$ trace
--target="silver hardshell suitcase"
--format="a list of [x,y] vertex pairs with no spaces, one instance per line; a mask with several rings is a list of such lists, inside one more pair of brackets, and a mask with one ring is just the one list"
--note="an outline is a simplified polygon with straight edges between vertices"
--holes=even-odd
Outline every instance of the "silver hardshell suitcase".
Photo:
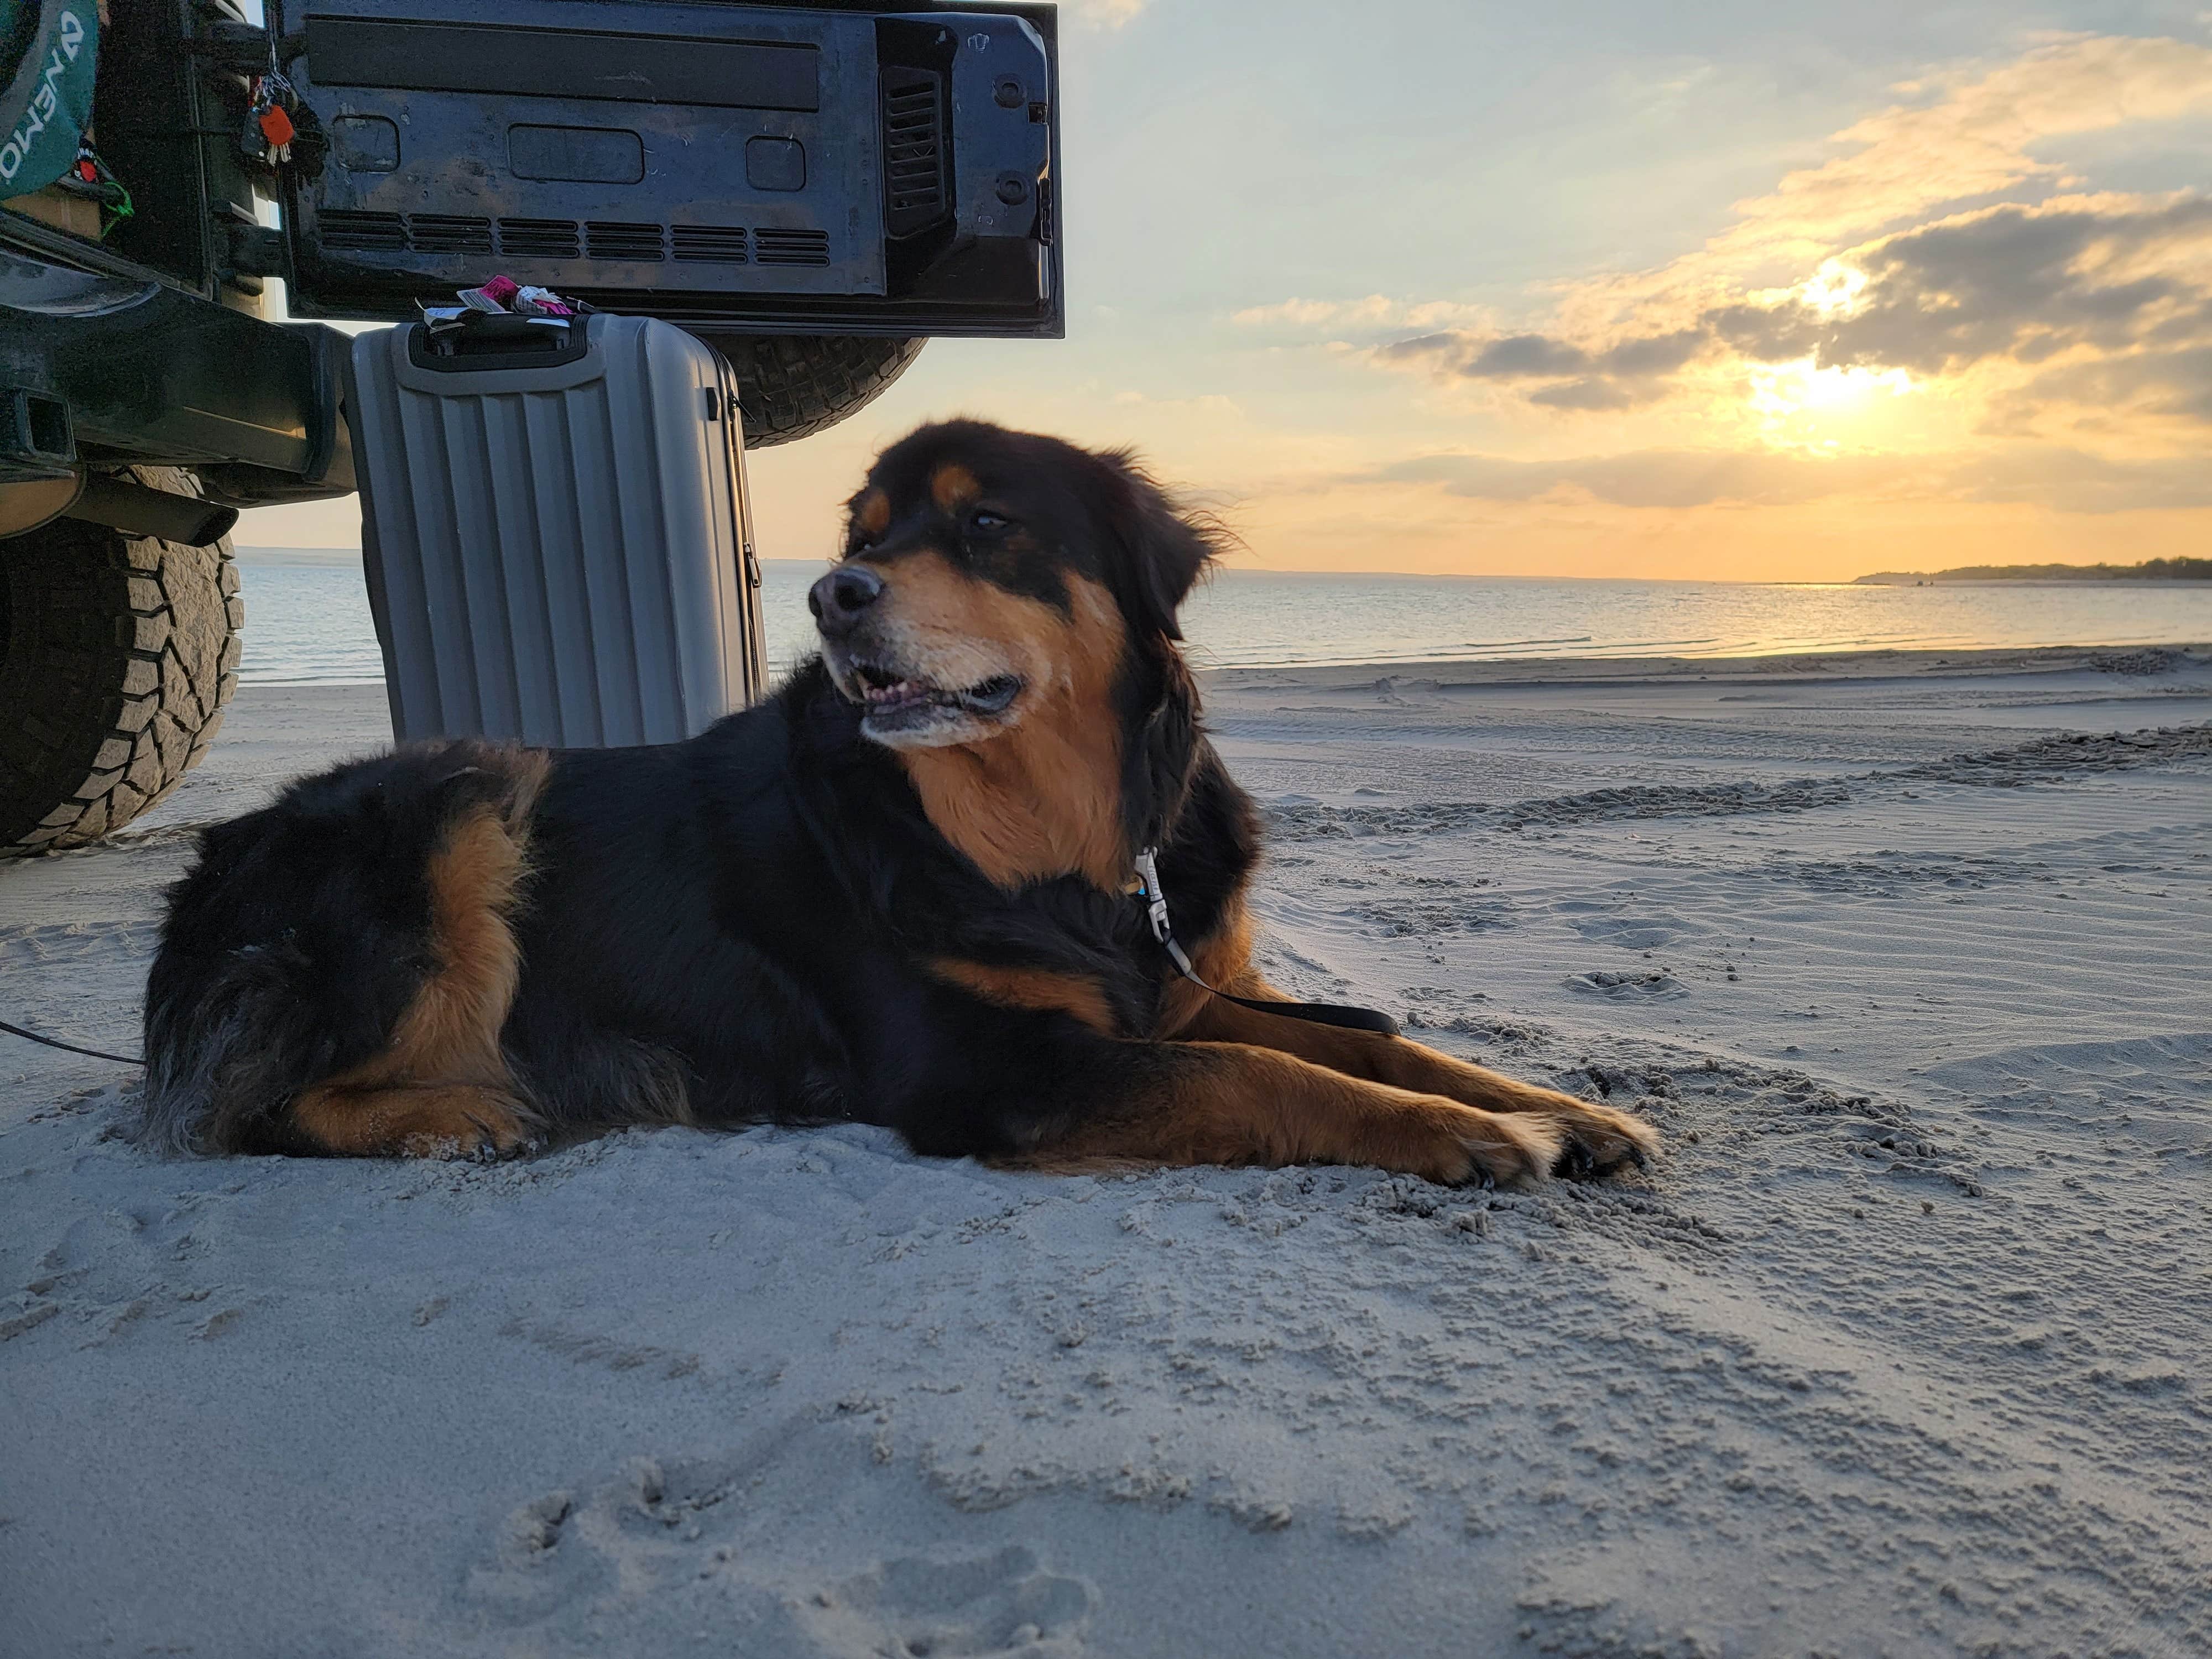
[[681,329],[651,319],[594,314],[566,330],[497,319],[503,326],[469,331],[449,355],[419,324],[363,334],[353,343],[346,392],[362,506],[366,574],[397,738],[472,735],[552,746],[613,746],[680,740],[765,692],[758,582],[744,484],[742,430],[733,377],[718,352]]

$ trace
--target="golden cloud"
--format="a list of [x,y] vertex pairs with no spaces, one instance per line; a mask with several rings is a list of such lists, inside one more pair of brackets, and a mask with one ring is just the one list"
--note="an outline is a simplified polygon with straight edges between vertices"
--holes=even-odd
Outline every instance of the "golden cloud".
[[2171,40],[2072,37],[2047,41],[2002,67],[1903,88],[1904,100],[1834,135],[1849,151],[1739,204],[1731,229],[1663,267],[1568,285],[1551,295],[1546,315],[1515,328],[1484,314],[1438,327],[1415,320],[1420,305],[1376,295],[1349,304],[1297,301],[1238,313],[1244,325],[1355,334],[1354,355],[1377,367],[1416,374],[1492,419],[1516,406],[1547,417],[1518,434],[1526,447],[1555,452],[1558,434],[1612,424],[1623,453],[1567,460],[1498,456],[1428,458],[1375,479],[1425,477],[1456,494],[1524,501],[1561,490],[1622,506],[1811,501],[1840,494],[2012,501],[2034,500],[2069,510],[2106,511],[2128,497],[2179,508],[2212,505],[2197,482],[2212,431],[2212,195],[2087,194],[2036,146],[2056,137],[2212,115],[2212,49]]

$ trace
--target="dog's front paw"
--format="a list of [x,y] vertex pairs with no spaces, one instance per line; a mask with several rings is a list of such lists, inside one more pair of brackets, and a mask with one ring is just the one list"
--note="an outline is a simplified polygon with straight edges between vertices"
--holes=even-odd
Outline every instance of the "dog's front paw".
[[1364,1145],[1352,1148],[1344,1161],[1366,1164],[1418,1176],[1443,1185],[1509,1186],[1541,1182],[1562,1157],[1566,1141],[1558,1126],[1546,1115],[1497,1114],[1439,1097],[1415,1097],[1375,1129]]
[[1557,1121],[1538,1115],[1509,1115],[1461,1107],[1462,1116],[1475,1121],[1461,1125],[1455,1132],[1468,1159],[1468,1168],[1453,1184],[1475,1183],[1484,1187],[1534,1184],[1558,1169],[1571,1145]]
[[529,1138],[514,1124],[501,1122],[488,1124],[468,1124],[411,1132],[398,1140],[397,1150],[401,1157],[447,1161],[504,1157],[527,1146]]
[[1607,1173],[1629,1164],[1644,1169],[1661,1149],[1660,1134],[1652,1125],[1617,1109],[1558,1094],[1536,1109],[1561,1130],[1561,1147],[1550,1172],[1555,1175],[1578,1177]]
[[520,1103],[501,1092],[481,1088],[425,1091],[423,1099],[395,1123],[393,1139],[399,1154],[411,1158],[447,1160],[504,1157],[523,1149],[532,1142],[531,1122]]

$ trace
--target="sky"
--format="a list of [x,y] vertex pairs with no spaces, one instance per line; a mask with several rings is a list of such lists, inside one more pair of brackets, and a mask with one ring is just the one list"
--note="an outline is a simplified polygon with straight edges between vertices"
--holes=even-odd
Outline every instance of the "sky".
[[[1069,308],[1064,342],[933,341],[890,393],[831,432],[750,458],[757,538],[766,557],[829,557],[840,511],[874,453],[922,420],[959,412],[1142,453],[1156,472],[1224,514],[1244,543],[1236,564],[1291,569],[1819,581],[1970,563],[2127,561],[2212,550],[2212,9],[2153,0],[1857,0],[1848,7],[1784,0],[1062,0],[1062,196]],[[344,501],[247,514],[240,544],[347,545],[357,541],[356,508]]]

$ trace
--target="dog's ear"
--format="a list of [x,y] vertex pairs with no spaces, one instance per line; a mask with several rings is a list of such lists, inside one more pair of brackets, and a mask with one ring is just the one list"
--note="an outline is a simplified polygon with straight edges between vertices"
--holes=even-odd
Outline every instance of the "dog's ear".
[[1178,641],[1182,637],[1176,614],[1179,605],[1209,566],[1229,549],[1233,538],[1212,515],[1180,504],[1139,465],[1129,451],[1097,453],[1100,487],[1098,506],[1112,549],[1108,577],[1126,619],[1139,635]]
[[1132,706],[1126,710],[1121,799],[1125,833],[1133,849],[1155,847],[1166,839],[1187,801],[1203,739],[1196,686],[1179,653],[1167,650],[1144,669],[1130,672],[1120,690]]

